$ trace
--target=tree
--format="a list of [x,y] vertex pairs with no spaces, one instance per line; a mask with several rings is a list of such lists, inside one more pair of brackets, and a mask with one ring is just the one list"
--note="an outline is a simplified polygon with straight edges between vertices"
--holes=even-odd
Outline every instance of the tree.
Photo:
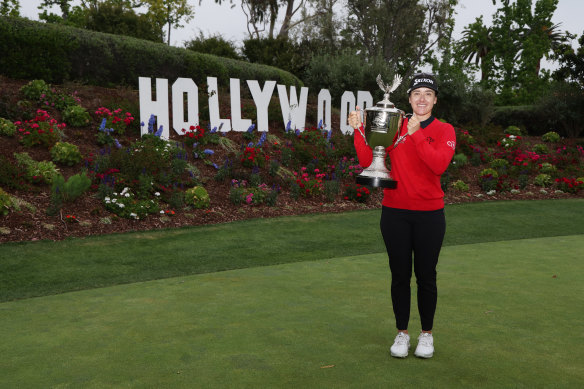
[[427,0],[422,2],[407,0],[380,0],[373,3],[368,0],[348,0],[348,17],[345,35],[351,38],[355,48],[364,48],[364,59],[378,57],[383,58],[391,69],[407,77],[411,76],[428,56],[432,56],[433,52],[444,38],[448,36],[454,25],[453,12],[458,0]]
[[455,43],[455,50],[461,58],[469,63],[473,62],[481,68],[481,81],[485,84],[489,78],[490,73],[493,67],[493,48],[495,44],[492,37],[492,32],[490,28],[486,27],[483,23],[482,15],[474,21],[475,22],[467,26],[462,33],[462,38]]
[[63,20],[67,20],[72,7],[70,3],[74,0],[43,0],[41,4],[38,7],[39,10],[43,10],[43,13],[38,16],[42,20],[49,20],[53,14],[48,14],[46,10],[54,6],[59,6],[61,12],[61,16]]
[[167,44],[170,45],[171,32],[172,28],[183,28],[182,21],[189,22],[194,16],[194,7],[188,4],[187,0],[143,0],[143,4],[148,7],[147,15],[150,17],[152,22],[161,29],[166,25],[167,29]]
[[[560,66],[553,74],[553,78],[559,81],[563,80],[570,81],[577,83],[582,87],[584,87],[584,32],[578,40],[580,47],[575,51],[569,41],[567,40],[554,48],[554,52],[551,58],[559,62]],[[568,39],[576,37],[573,35],[569,35]]]
[[[482,85],[497,89],[499,104],[518,104],[533,103],[539,94],[544,92],[547,74],[541,77],[540,72],[542,58],[550,55],[554,49],[566,40],[566,34],[559,32],[559,26],[550,22],[559,0],[537,0],[534,7],[533,0],[499,0],[499,7],[493,16],[493,24],[489,27],[484,25],[481,17],[465,28],[462,39],[457,42],[457,52],[469,61],[475,59],[475,63],[480,64]],[[492,0],[495,6],[498,0]]]
[[19,9],[20,7],[19,0],[2,0],[0,3],[0,15],[3,16],[8,16],[15,17],[20,16],[20,12]]
[[[105,2],[92,5],[87,9],[83,10],[78,10],[76,6],[71,14],[70,19],[82,20],[78,23],[79,27],[91,30],[120,35],[124,35],[157,42],[163,42],[163,34],[160,28],[152,24],[150,18],[145,15],[139,15],[127,4],[112,2]],[[76,18],[78,11],[83,15]]]
[[[317,5],[323,0],[241,0],[241,6],[242,10],[246,16],[247,22],[247,27],[250,38],[255,39],[266,38],[270,39],[277,38],[288,39],[292,29],[306,22],[326,13],[326,9],[322,9]],[[279,13],[281,8],[285,9],[284,13],[284,17],[281,23],[277,35],[275,32]],[[215,0],[216,3],[223,4],[225,0]],[[234,7],[234,0],[230,0],[229,3]],[[294,17],[300,15],[300,19],[294,20]],[[339,0],[328,0],[335,3]],[[265,33],[267,28],[267,36]]]
[[[315,0],[310,7],[305,7],[302,11],[300,19],[303,23],[297,24],[295,29],[292,29],[293,38],[297,41],[310,41],[318,46],[320,52],[325,51],[330,53],[338,50],[340,45],[339,36],[343,23],[339,15],[335,13],[335,6],[340,2],[337,0]],[[315,13],[312,8],[318,9],[319,13]]]

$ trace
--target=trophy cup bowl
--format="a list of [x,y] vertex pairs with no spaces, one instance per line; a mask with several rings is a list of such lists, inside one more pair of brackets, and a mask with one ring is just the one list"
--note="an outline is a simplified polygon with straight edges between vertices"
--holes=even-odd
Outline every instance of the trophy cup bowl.
[[364,127],[365,133],[359,132],[364,137],[367,144],[372,148],[373,154],[372,163],[361,174],[356,177],[357,184],[390,189],[395,189],[398,183],[392,178],[390,170],[386,167],[386,148],[391,145],[397,133],[401,127],[405,113],[401,110],[397,109],[393,103],[389,101],[389,93],[397,88],[401,81],[401,77],[396,76],[391,87],[386,86],[381,80],[379,75],[377,81],[383,91],[385,92],[384,99],[376,104],[376,106],[365,109],[366,114]]

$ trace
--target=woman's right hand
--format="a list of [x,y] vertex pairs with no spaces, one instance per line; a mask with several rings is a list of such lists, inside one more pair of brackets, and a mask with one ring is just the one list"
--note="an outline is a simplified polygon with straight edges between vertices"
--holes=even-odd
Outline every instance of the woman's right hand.
[[348,123],[352,128],[357,129],[361,126],[362,122],[361,121],[361,115],[360,108],[361,107],[357,106],[355,111],[350,112],[348,119]]

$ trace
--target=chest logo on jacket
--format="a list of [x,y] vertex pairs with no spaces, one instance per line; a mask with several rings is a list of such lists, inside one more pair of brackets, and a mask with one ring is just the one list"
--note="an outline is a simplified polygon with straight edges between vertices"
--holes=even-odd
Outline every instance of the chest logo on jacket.
[[430,144],[431,144],[435,141],[434,140],[432,137],[428,136],[425,140]]
[[454,141],[448,141],[447,144],[449,146],[454,150],[455,150],[456,142]]

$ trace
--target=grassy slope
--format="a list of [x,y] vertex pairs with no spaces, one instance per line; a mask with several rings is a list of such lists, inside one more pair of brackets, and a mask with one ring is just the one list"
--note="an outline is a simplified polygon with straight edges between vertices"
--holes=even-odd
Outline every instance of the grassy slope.
[[[383,253],[384,249],[378,228],[379,211],[360,211],[340,214],[325,214],[246,221],[227,224],[75,239],[58,242],[9,243],[0,245],[0,301],[4,301],[162,278],[284,263],[372,253]],[[584,234],[584,200],[491,202],[448,206],[446,210],[448,228],[445,245],[449,245],[563,235]]]

